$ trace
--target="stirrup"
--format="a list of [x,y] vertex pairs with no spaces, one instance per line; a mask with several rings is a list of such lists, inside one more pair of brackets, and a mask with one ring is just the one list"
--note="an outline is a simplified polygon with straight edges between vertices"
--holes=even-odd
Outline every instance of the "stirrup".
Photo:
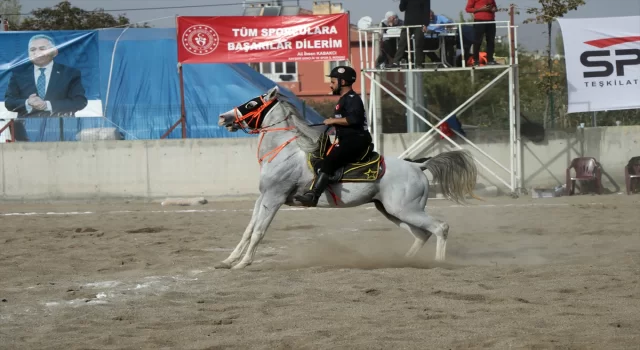
[[316,196],[314,192],[308,191],[302,195],[298,195],[294,196],[294,198],[305,206],[310,207],[316,207],[320,196]]

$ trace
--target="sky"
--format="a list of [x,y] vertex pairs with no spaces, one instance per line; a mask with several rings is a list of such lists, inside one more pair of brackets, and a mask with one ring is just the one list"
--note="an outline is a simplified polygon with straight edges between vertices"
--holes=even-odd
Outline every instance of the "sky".
[[[242,0],[87,0],[70,0],[72,5],[88,10],[103,8],[107,10],[123,10],[109,13],[116,14],[124,13],[133,22],[142,22],[147,21],[155,27],[175,27],[175,15],[189,16],[242,15]],[[586,4],[577,10],[569,13],[566,18],[612,17],[640,15],[640,1],[634,0],[585,0]],[[496,0],[499,7],[507,7],[511,2],[519,7],[521,14],[515,18],[519,26],[518,31],[518,42],[529,51],[546,49],[546,25],[521,24],[529,16],[525,13],[526,8],[537,7],[538,0],[512,0],[508,1]],[[402,19],[404,14],[399,12],[399,0],[344,0],[335,2],[341,2],[346,10],[350,11],[352,23],[356,24],[358,19],[364,16],[370,16],[377,22],[382,19],[384,13],[390,10],[396,11]],[[466,6],[466,0],[431,0],[431,6],[435,13],[445,15],[456,21],[459,13]],[[37,8],[54,6],[62,0],[21,0],[23,14]],[[299,3],[301,7],[311,9],[314,0],[283,0],[286,5],[295,5]],[[182,6],[186,8],[178,9],[133,10],[139,8],[177,7]],[[497,13],[497,21],[508,20],[508,13]],[[205,5],[215,5],[207,7],[197,7],[187,8],[189,6],[202,6]],[[502,32],[498,31],[498,35],[506,35],[506,28]],[[558,26],[556,21],[553,25],[557,31]]]

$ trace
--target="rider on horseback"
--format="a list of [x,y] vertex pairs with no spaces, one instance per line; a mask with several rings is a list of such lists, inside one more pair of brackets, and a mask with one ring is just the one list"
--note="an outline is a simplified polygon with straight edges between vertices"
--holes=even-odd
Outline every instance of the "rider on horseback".
[[329,153],[324,157],[320,170],[311,189],[302,195],[295,196],[296,200],[306,206],[315,207],[320,197],[328,185],[330,177],[341,167],[353,162],[357,162],[364,157],[372,141],[368,128],[363,102],[360,96],[351,88],[356,79],[356,72],[353,68],[346,66],[338,66],[333,69],[329,76],[331,78],[330,87],[334,95],[341,96],[335,109],[335,117],[324,119],[324,124],[334,126],[336,130],[336,143]]

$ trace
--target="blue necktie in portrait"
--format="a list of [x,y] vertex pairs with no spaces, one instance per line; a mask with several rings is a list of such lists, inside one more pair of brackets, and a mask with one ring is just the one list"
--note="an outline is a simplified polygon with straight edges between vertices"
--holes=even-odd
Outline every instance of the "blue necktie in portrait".
[[46,84],[46,79],[45,72],[46,68],[39,68],[40,70],[40,74],[37,80],[37,90],[39,97],[43,99],[45,98]]

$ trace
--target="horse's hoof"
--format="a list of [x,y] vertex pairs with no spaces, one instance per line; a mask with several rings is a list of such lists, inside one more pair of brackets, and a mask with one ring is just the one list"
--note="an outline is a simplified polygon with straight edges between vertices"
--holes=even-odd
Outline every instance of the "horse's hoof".
[[221,262],[214,266],[215,269],[230,269],[232,267],[231,264],[225,262]]
[[247,263],[242,263],[242,262],[237,264],[234,266],[230,268],[233,270],[239,270],[244,268],[249,265],[251,264]]

